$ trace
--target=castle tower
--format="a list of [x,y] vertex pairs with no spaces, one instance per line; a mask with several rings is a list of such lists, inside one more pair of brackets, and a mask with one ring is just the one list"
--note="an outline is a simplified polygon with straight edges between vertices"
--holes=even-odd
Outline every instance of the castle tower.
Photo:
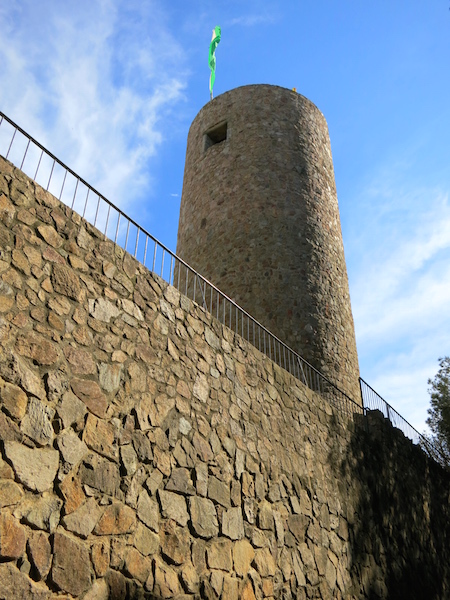
[[285,88],[267,85],[249,85],[224,93],[208,103],[195,118],[189,130],[176,253],[212,282],[356,401],[360,398],[358,378],[359,370],[330,144],[327,124],[321,112],[307,98]]

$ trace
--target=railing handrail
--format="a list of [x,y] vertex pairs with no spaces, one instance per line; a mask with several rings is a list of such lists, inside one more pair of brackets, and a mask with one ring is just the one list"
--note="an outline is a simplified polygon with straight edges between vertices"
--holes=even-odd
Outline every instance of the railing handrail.
[[[427,449],[429,455],[433,458],[438,454],[432,443],[421,433],[406,419],[390,404],[369,384],[361,377],[359,377],[361,388],[361,394],[365,413],[371,410],[379,410],[370,399],[370,397],[364,391],[364,387],[369,388],[370,392],[375,395],[377,399],[386,409],[387,417],[393,426],[401,429],[405,436],[411,438],[407,431],[408,428],[415,433],[422,447]],[[408,427],[398,427],[399,423],[394,423],[391,414],[394,413],[398,420],[403,423]]]

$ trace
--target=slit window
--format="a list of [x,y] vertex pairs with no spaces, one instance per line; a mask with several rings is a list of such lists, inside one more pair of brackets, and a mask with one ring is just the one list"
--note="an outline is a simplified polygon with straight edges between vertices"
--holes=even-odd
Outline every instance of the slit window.
[[205,132],[204,137],[204,152],[210,147],[217,144],[221,143],[227,139],[227,122],[222,122]]

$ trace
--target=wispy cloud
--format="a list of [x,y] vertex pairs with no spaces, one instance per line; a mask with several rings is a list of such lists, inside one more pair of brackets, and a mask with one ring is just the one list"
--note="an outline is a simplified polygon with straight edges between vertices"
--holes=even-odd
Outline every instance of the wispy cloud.
[[[378,174],[375,182],[358,191],[366,217],[360,224],[360,235],[350,243],[349,261],[352,301],[362,376],[389,402],[415,426],[420,430],[424,428],[429,402],[426,380],[436,372],[438,356],[450,353],[448,334],[450,324],[450,189],[416,187],[415,182],[395,175],[398,165],[384,171],[384,179]],[[408,168],[415,169],[413,161]]]
[[100,191],[122,206],[140,196],[151,184],[148,163],[163,139],[164,132],[160,121],[182,100],[186,79],[180,47],[168,28],[156,2],[93,0],[67,4],[47,1],[36,3],[31,0],[20,0],[0,10],[0,26],[2,30],[0,89],[2,109]]

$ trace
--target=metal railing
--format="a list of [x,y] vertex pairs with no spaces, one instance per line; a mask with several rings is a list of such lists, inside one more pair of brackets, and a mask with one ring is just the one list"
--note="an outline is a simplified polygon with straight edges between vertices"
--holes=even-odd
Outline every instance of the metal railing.
[[389,404],[366,382],[361,378],[359,378],[361,391],[361,396],[363,401],[364,413],[371,411],[377,410],[381,412],[385,418],[389,420],[393,427],[398,429],[415,444],[419,445],[429,456],[436,460],[437,451],[426,437],[417,430]]
[[363,412],[363,408],[335,385],[326,377],[257,321],[230,298],[161,243],[50,152],[0,111],[0,153],[42,187],[79,214],[106,236],[132,255],[146,267],[200,305],[228,327],[243,337],[272,360],[314,391],[322,395],[339,410],[348,416]]

